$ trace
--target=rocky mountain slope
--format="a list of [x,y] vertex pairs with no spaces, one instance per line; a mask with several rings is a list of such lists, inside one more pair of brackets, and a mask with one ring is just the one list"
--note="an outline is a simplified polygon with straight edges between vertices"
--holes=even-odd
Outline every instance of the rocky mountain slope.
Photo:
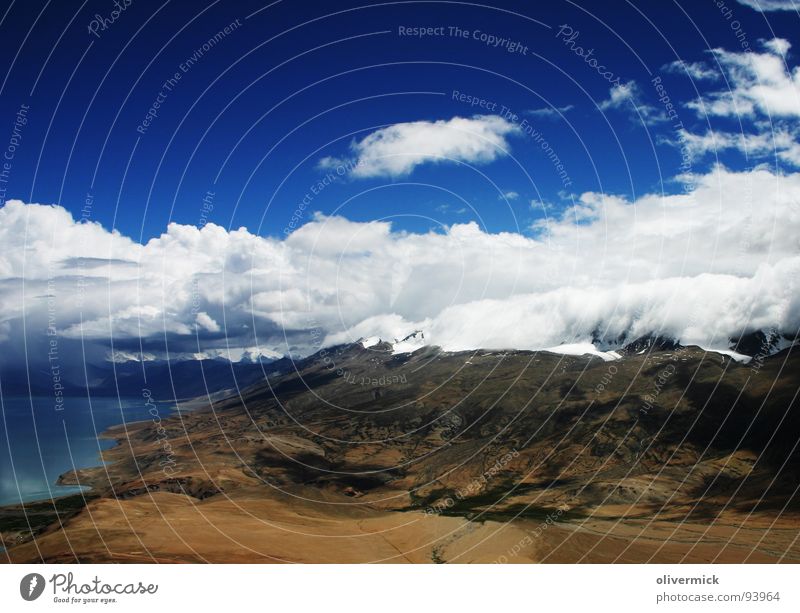
[[[229,561],[798,561],[800,421],[797,404],[800,376],[797,347],[762,353],[746,365],[726,356],[655,339],[639,340],[619,349],[619,359],[537,352],[498,351],[445,352],[427,345],[407,354],[382,341],[337,346],[296,362],[284,361],[267,379],[210,406],[182,413],[162,423],[163,433],[151,421],[108,432],[122,443],[105,454],[110,465],[64,476],[64,481],[91,485],[94,498],[81,511],[39,530],[35,538],[9,548],[12,560]],[[25,530],[16,530],[15,537],[24,542]]]

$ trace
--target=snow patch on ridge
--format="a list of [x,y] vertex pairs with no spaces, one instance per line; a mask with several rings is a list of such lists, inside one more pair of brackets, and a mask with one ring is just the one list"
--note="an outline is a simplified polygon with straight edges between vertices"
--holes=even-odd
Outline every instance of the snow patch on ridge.
[[367,337],[363,337],[356,342],[361,344],[363,348],[368,349],[376,346],[384,342],[390,344],[392,348],[392,354],[396,355],[398,354],[411,353],[425,346],[426,345],[424,333],[420,330],[416,330],[399,340],[396,338],[391,342],[385,341],[379,336],[375,335]]
[[424,333],[418,329],[399,341],[395,340],[392,353],[395,354],[411,353],[425,346],[425,340]]
[[604,352],[599,350],[589,341],[584,343],[569,343],[543,349],[545,351],[558,354],[578,356],[589,355],[599,357],[605,361],[613,361],[623,357],[615,351]]
[[734,361],[745,364],[749,363],[752,359],[752,357],[747,355],[736,352],[732,350],[717,349],[711,348],[706,347],[698,345],[701,349],[709,353],[715,353],[732,358]]

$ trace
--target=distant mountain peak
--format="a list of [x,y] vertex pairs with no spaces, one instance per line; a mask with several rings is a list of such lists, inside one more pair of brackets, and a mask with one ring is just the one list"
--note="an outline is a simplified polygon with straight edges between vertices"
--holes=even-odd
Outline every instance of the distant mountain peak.
[[393,354],[411,353],[425,346],[425,338],[423,330],[415,330],[401,339],[394,338],[393,342],[384,341],[380,336],[363,337],[355,342],[361,344],[364,348],[371,349],[390,349]]
[[730,339],[730,349],[738,353],[753,357],[761,356],[763,358],[779,352],[793,345],[795,340],[772,329],[773,330],[758,330],[744,334],[740,337],[735,339]]
[[622,348],[620,352],[628,355],[653,351],[671,351],[683,347],[679,342],[670,337],[651,333],[637,338],[631,342],[626,344]]

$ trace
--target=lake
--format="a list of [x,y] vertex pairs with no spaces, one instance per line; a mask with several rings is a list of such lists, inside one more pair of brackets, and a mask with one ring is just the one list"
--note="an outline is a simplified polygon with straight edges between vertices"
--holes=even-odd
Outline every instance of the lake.
[[[151,419],[144,398],[106,398],[68,397],[64,399],[64,411],[55,411],[54,397],[0,397],[0,505],[8,505],[77,493],[84,488],[77,486],[58,486],[54,484],[60,475],[73,469],[101,465],[100,452],[113,446],[114,440],[98,439],[98,435],[113,425]],[[158,404],[159,415],[164,418],[173,412],[174,405]]]

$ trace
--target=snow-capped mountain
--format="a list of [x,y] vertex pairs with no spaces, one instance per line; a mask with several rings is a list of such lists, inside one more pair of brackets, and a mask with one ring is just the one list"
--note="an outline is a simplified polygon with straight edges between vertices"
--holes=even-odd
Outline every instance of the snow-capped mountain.
[[[538,350],[557,354],[577,356],[594,356],[606,361],[620,360],[627,355],[643,354],[655,351],[676,351],[685,346],[695,346],[707,352],[729,357],[739,363],[748,363],[754,359],[763,359],[779,352],[793,345],[797,340],[779,334],[773,330],[760,330],[743,335],[737,339],[730,339],[727,346],[707,346],[690,343],[682,344],[679,340],[653,333],[629,340],[623,335],[618,338],[607,340],[595,331],[591,339],[581,340],[568,340],[558,345],[544,347]],[[423,330],[416,330],[401,338],[385,339],[379,336],[372,336],[359,339],[359,343],[365,348],[389,348],[393,354],[401,354],[412,353],[428,345],[436,345],[427,341]],[[518,348],[510,347],[503,350],[514,351]],[[475,346],[474,350],[485,348]]]
[[411,353],[426,346],[424,332],[420,330],[416,330],[401,339],[394,339],[391,341],[385,341],[377,336],[368,337],[358,340],[364,348],[371,348],[385,343],[391,346],[391,350],[393,354],[398,354]]

